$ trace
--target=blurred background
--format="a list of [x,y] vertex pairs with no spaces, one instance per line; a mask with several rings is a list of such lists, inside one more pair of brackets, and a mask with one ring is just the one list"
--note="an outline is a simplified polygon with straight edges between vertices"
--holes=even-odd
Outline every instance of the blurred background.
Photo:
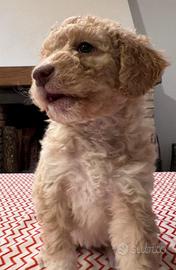
[[31,78],[30,76],[33,66],[39,62],[39,52],[41,44],[55,22],[62,22],[66,17],[78,15],[97,15],[103,17],[107,17],[120,22],[123,26],[149,36],[155,48],[163,50],[171,65],[166,71],[162,79],[162,83],[155,87],[154,96],[150,102],[152,113],[151,117],[155,117],[156,133],[159,141],[158,150],[160,146],[162,167],[160,169],[161,171],[176,170],[176,168],[170,164],[174,164],[174,143],[176,143],[176,81],[175,77],[176,63],[176,39],[175,35],[176,21],[176,0],[108,0],[86,0],[88,1],[76,0],[72,1],[66,0],[62,1],[56,0],[45,1],[39,0],[0,0],[0,111],[0,172],[26,172],[34,170],[40,148],[39,141],[42,137],[47,124],[43,121],[46,119],[45,115],[40,113],[31,103],[28,97],[28,89],[30,88]]

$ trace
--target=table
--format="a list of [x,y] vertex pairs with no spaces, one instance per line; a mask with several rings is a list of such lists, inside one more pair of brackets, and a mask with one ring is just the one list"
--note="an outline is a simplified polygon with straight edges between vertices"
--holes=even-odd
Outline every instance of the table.
[[[40,227],[36,219],[31,196],[31,190],[33,179],[33,174],[0,174],[0,217],[1,221],[0,236],[0,270],[15,270],[19,269],[24,270],[35,269],[33,270],[45,269],[38,265],[37,258],[42,242],[40,238]],[[159,239],[163,246],[162,251],[162,261],[161,270],[176,270],[176,173],[170,172],[154,173],[155,179],[153,197],[153,209],[157,216],[157,223],[160,228],[160,232]],[[100,270],[100,269],[107,270],[111,269],[108,264],[108,260],[102,251],[81,249],[78,253],[78,269],[85,270],[91,269]]]

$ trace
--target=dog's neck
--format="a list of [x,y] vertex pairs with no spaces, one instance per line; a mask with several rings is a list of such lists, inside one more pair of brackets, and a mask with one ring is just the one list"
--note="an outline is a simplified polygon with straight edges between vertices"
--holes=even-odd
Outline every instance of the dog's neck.
[[90,141],[94,141],[98,142],[105,141],[112,141],[117,140],[118,137],[123,137],[126,132],[130,131],[130,129],[136,129],[137,130],[141,124],[144,118],[144,112],[143,103],[142,99],[138,100],[132,100],[128,102],[128,104],[113,114],[113,115],[101,117],[96,119],[81,123],[77,123],[73,125],[69,125],[69,127],[77,133],[78,133],[89,140]]
[[[113,159],[123,159],[125,155],[123,154],[129,151],[131,143],[133,143],[133,139],[138,142],[143,135],[141,132],[143,124],[145,127],[144,108],[142,101],[138,100],[133,100],[122,108],[110,116],[106,116],[92,120],[82,123],[76,123],[67,125],[61,124],[51,121],[47,134],[52,137],[53,142],[53,135],[56,143],[64,144],[71,148],[70,152],[80,151],[87,151],[87,147],[92,151],[94,150],[99,153]],[[149,135],[143,134],[147,137]]]

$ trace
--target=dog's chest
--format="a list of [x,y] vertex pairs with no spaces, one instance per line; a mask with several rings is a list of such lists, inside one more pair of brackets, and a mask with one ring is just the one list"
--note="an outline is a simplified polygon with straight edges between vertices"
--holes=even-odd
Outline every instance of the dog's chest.
[[108,173],[103,165],[105,163],[101,160],[96,159],[96,158],[92,159],[72,161],[72,166],[74,173],[72,174],[73,178],[69,179],[69,184],[68,195],[71,202],[73,212],[75,216],[80,216],[81,213],[88,216],[91,215],[94,211],[99,209],[96,214],[97,217],[98,213],[102,214],[99,208],[104,208],[107,195],[108,181],[107,177]]
[[69,187],[67,191],[68,198],[71,204],[72,212],[76,227],[74,234],[74,240],[79,244],[88,246],[93,245],[97,245],[97,243],[105,244],[105,239],[101,237],[104,235],[106,239],[107,227],[108,221],[107,223],[108,216],[107,212],[108,196],[108,185],[109,187],[108,178],[108,172],[107,165],[104,159],[99,155],[95,155],[95,153],[90,153],[85,156],[72,160],[72,176],[69,180]]

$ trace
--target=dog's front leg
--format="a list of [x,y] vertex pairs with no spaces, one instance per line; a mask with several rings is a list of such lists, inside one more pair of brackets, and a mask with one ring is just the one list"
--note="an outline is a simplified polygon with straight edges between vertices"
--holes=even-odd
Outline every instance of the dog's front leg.
[[75,249],[71,242],[71,241],[68,236],[66,231],[62,230],[57,224],[52,224],[52,227],[48,222],[42,226],[43,231],[42,238],[44,242],[44,247],[42,251],[43,254],[41,254],[44,265],[45,266],[47,267],[47,270],[73,270],[77,269],[76,266],[76,256]]
[[132,183],[134,184],[129,184],[130,181],[124,182],[120,189],[118,186],[115,193],[115,188],[113,194],[111,208],[112,213],[112,218],[109,229],[109,232],[111,240],[111,244],[115,254],[116,263],[120,270],[158,270],[159,266],[160,249],[157,245],[157,228],[154,221],[154,215],[152,211],[151,204],[151,196],[143,189],[141,185],[134,180]]
[[42,235],[42,239],[44,243],[44,246],[41,251],[41,259],[48,270],[76,270],[76,255],[75,248],[71,240],[70,234],[71,226],[72,226],[70,210],[69,210],[66,197],[62,188],[58,188],[58,184],[45,184],[41,185],[36,182],[34,189],[34,201],[38,219],[41,224]]

